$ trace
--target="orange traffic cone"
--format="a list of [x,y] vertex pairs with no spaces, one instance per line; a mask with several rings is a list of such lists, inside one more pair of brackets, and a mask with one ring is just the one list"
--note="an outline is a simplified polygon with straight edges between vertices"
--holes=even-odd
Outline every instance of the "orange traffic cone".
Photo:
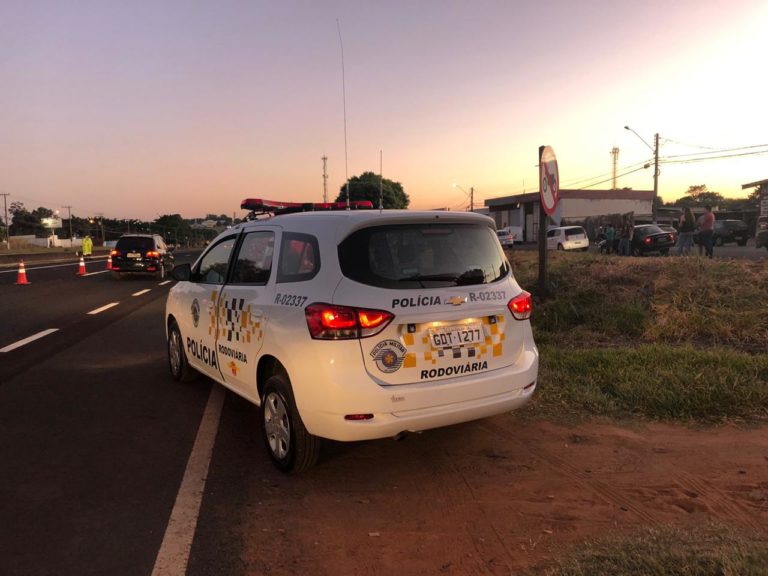
[[106,269],[108,270],[112,270],[112,262],[111,253],[110,253],[107,260]]
[[85,264],[83,255],[82,257],[81,255],[79,265],[79,269],[77,275],[78,275],[82,276],[86,274]]
[[17,278],[15,284],[20,285],[26,285],[31,283],[27,279],[24,262],[23,263],[23,259],[20,263]]

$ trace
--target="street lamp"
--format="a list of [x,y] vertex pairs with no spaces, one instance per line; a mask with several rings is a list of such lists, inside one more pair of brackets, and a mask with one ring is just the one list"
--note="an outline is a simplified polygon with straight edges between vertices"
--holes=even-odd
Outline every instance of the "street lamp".
[[470,186],[470,191],[469,193],[456,183],[451,184],[455,188],[457,188],[470,197],[470,211],[473,211],[474,205],[473,207],[474,201],[473,203],[474,195],[474,188]]
[[654,154],[654,185],[652,207],[652,219],[653,223],[657,223],[657,207],[656,209],[658,190],[658,182],[659,170],[658,166],[659,160],[659,135],[657,132],[654,137],[654,147],[651,147],[635,130],[628,126],[624,126],[625,129],[630,131],[638,137]]

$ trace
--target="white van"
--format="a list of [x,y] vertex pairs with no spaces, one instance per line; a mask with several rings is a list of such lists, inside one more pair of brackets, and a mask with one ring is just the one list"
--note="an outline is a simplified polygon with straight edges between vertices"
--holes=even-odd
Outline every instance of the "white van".
[[547,249],[552,250],[576,250],[587,251],[589,247],[589,240],[585,230],[580,226],[565,226],[559,227],[549,228],[547,232]]
[[523,239],[523,234],[522,227],[518,226],[510,226],[497,230],[497,235],[502,246],[503,247],[511,247],[516,243],[521,243]]

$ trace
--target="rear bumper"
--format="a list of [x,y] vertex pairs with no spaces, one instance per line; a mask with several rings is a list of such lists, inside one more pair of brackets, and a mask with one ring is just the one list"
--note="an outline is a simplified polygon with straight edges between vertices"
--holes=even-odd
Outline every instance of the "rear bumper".
[[113,262],[113,272],[136,273],[156,273],[160,268],[160,263],[156,262]]
[[[468,376],[462,376],[431,383],[382,387],[365,377],[365,381],[336,380],[331,386],[323,386],[315,365],[314,377],[301,371],[291,375],[294,392],[301,417],[308,431],[317,436],[340,441],[356,441],[392,437],[404,432],[414,432],[456,424],[508,412],[521,407],[530,400],[536,387],[539,359],[537,350],[531,341],[529,346],[523,349],[516,363],[508,367]],[[345,420],[345,414],[371,414],[372,418],[365,420]],[[304,382],[304,377],[310,377],[310,381]]]

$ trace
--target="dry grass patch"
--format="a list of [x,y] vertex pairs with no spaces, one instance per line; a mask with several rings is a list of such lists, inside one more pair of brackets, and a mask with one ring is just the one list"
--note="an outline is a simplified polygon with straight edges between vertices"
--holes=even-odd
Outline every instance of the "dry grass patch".
[[[537,300],[532,321],[536,335],[541,342],[573,347],[600,345],[618,346],[645,343],[691,344],[699,347],[724,346],[752,353],[762,353],[768,349],[768,266],[762,261],[667,257],[633,258],[587,254],[551,253],[549,276],[552,297]],[[536,296],[538,280],[538,253],[520,251],[509,256],[519,283]]]

